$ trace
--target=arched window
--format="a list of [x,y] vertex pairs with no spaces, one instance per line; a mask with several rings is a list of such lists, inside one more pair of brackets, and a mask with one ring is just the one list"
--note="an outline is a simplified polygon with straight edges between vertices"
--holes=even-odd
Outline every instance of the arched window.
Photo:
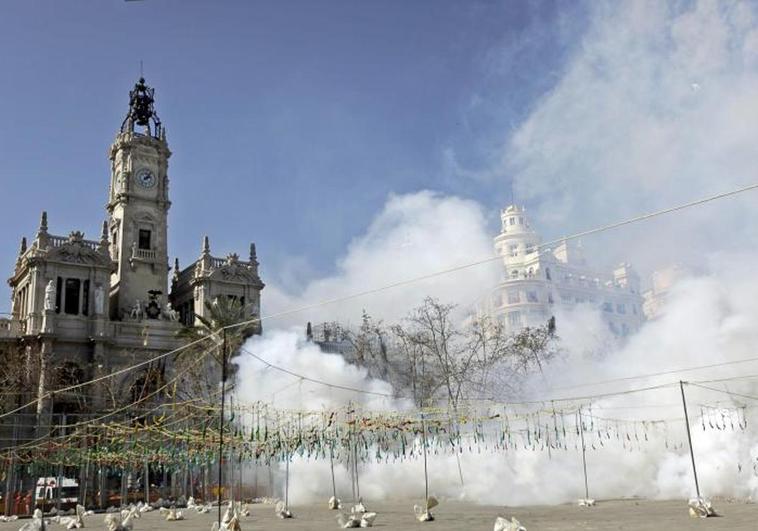
[[518,270],[515,270],[515,269],[511,271],[511,278],[513,279],[517,279],[518,277]]
[[551,280],[551,275],[550,270],[549,268],[545,268],[545,272],[546,278],[547,280]]

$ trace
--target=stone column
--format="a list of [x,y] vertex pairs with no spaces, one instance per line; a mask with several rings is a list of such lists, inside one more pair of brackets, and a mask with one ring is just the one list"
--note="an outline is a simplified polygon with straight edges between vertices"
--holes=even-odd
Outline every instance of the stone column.
[[29,309],[27,330],[27,334],[31,334],[38,333],[41,329],[42,306],[40,303],[40,294],[44,293],[45,288],[44,279],[36,266],[32,271],[27,304]]

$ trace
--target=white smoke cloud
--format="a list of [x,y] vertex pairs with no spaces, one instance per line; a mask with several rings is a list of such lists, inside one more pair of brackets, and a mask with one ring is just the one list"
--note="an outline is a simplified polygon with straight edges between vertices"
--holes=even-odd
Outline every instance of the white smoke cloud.
[[[542,388],[533,396],[547,401],[523,409],[541,409],[549,419],[551,408],[566,410],[569,421],[577,401],[551,403],[550,398],[591,396],[663,384],[674,384],[680,379],[692,381],[758,373],[758,362],[579,387],[574,385],[755,357],[753,349],[758,340],[758,286],[747,277],[740,257],[732,257],[718,275],[686,279],[672,292],[667,311],[660,320],[649,323],[623,347],[598,359],[595,351],[597,336],[570,333],[564,343],[568,358],[547,367],[545,378],[534,376]],[[632,394],[581,400],[585,413],[590,412],[598,429],[587,433],[589,494],[600,499],[628,496],[668,499],[695,496],[679,389],[675,384],[658,389]],[[475,444],[458,455],[464,483],[460,481],[457,458],[447,451],[429,453],[429,480],[432,493],[445,498],[462,498],[480,503],[514,505],[567,502],[584,496],[580,447],[576,436],[569,436],[568,448],[523,448],[493,451],[492,442]],[[706,496],[758,497],[758,475],[754,469],[758,459],[755,401],[687,385],[686,389],[701,489]],[[239,366],[236,402],[249,403],[263,401],[286,410],[327,410],[351,403],[372,411],[413,411],[408,402],[320,385],[274,369],[244,353],[235,360]],[[271,363],[329,383],[380,393],[393,393],[389,383],[369,379],[365,371],[348,364],[338,355],[321,353],[317,347],[304,341],[298,331],[274,331],[249,341],[245,348]],[[417,456],[411,459],[363,463],[360,468],[361,494],[368,500],[404,497],[421,499],[423,491],[423,461]],[[327,499],[331,492],[329,461],[295,458],[290,467],[290,498],[294,504]],[[732,410],[722,430],[708,428],[709,416],[701,417],[703,404]],[[708,384],[714,388],[757,397],[755,379]],[[350,481],[345,465],[338,461],[336,468],[337,492],[349,499]],[[564,316],[564,328],[589,324],[596,317],[584,312]],[[734,411],[743,406],[748,428],[734,427],[739,417]],[[619,429],[620,437],[605,438],[608,430]],[[490,411],[501,412],[503,405],[489,404]],[[276,474],[281,490],[282,472]],[[712,420],[724,423],[717,413]]]
[[[493,255],[492,236],[487,226],[485,213],[480,205],[473,201],[426,191],[390,196],[382,211],[375,217],[366,232],[351,242],[343,256],[337,260],[335,275],[312,280],[300,293],[292,293],[288,286],[272,282],[266,290],[264,315],[271,314],[341,297],[461,265]],[[303,326],[306,321],[317,323],[336,319],[355,322],[360,319],[362,308],[374,317],[394,321],[400,319],[427,296],[468,307],[481,298],[498,279],[495,264],[486,264],[350,301],[327,305],[263,323],[267,327],[285,327],[297,323]]]
[[[755,4],[744,2],[728,3],[705,0],[694,2],[592,2],[590,26],[557,84],[546,94],[504,147],[502,173],[513,175],[517,195],[536,207],[539,225],[552,230],[557,236],[692,200],[758,181],[758,150],[754,149],[758,130],[758,33]],[[594,249],[611,247],[613,260],[630,259],[647,271],[663,263],[681,260],[696,267],[715,246],[737,248],[758,241],[755,191],[746,195],[613,233],[587,242]]]
[[[377,410],[388,409],[404,402],[384,397],[393,393],[392,386],[387,382],[369,378],[366,370],[347,363],[341,355],[324,353],[314,343],[306,342],[301,330],[276,330],[248,340],[239,356],[233,360],[238,366],[238,382],[256,382],[255,385],[241,387],[237,394],[240,399],[248,403],[262,401],[280,409],[319,410],[328,410],[344,406],[351,400],[357,405]],[[251,352],[270,363],[300,375],[305,375],[333,385],[363,390],[369,393],[357,393],[335,387],[326,387],[277,370],[246,353]]]
[[[752,4],[702,1],[672,5],[661,2],[593,3],[589,30],[554,89],[546,95],[509,141],[503,157],[521,196],[537,210],[539,226],[566,233],[754,182],[758,160],[758,26]],[[758,341],[758,287],[753,270],[758,222],[753,196],[747,195],[586,242],[610,247],[612,260],[629,258],[647,269],[670,262],[685,262],[700,274],[680,281],[671,293],[665,313],[619,347],[613,347],[597,314],[582,308],[558,319],[567,359],[553,365],[535,385],[540,396],[581,396],[673,382],[758,373],[758,362],[582,387],[584,383],[750,358]],[[313,281],[298,295],[268,288],[267,313],[352,293],[490,255],[491,239],[481,207],[470,201],[422,192],[392,197],[365,234],[354,241],[338,263],[335,275]],[[627,445],[615,440],[601,447],[591,436],[588,463],[590,495],[601,498],[636,495],[651,498],[684,498],[694,494],[678,387],[670,386],[657,390],[592,400],[593,415],[618,421],[664,419],[649,431],[649,442]],[[583,496],[581,454],[573,447],[557,451],[464,452],[459,456],[465,484],[460,483],[455,456],[430,455],[430,484],[434,494],[508,505],[566,502]],[[754,400],[688,386],[694,445],[703,492],[710,496],[758,497],[758,451]],[[357,318],[362,307],[380,318],[396,320],[427,295],[462,304],[477,299],[495,279],[492,268],[476,269],[340,305],[328,306],[271,324]],[[286,407],[328,407],[360,398],[285,375],[243,356],[240,362],[240,401],[265,400]],[[367,380],[365,373],[300,342],[295,332],[279,332],[252,340],[247,346],[268,360],[327,381],[369,389],[389,389],[386,383]],[[420,460],[362,465],[362,492],[367,499],[403,496],[422,498],[423,464]],[[291,499],[295,502],[329,497],[329,463],[297,460],[292,465]],[[702,429],[701,404],[748,408],[746,431]],[[747,396],[758,396],[754,379],[711,385]],[[365,395],[363,401],[381,409],[402,407]],[[345,470],[339,467],[337,481],[343,497],[349,488]]]

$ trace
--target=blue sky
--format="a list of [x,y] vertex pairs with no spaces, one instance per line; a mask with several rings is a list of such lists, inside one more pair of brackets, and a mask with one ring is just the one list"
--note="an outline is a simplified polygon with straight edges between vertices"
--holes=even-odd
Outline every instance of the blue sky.
[[[368,225],[390,195],[429,189],[476,199],[494,211],[510,197],[508,175],[483,180],[464,176],[452,166],[479,168],[557,79],[582,21],[582,10],[552,2],[447,2],[438,0],[366,2],[219,2],[208,0],[150,0],[129,3],[115,0],[4,1],[0,18],[0,68],[4,82],[0,84],[0,265],[10,274],[21,235],[33,236],[41,209],[49,211],[51,231],[62,235],[79,228],[94,239],[104,215],[108,178],[107,149],[126,111],[128,92],[138,76],[140,59],[148,82],[156,88],[157,109],[166,127],[173,154],[171,165],[170,253],[186,263],[197,255],[202,234],[209,233],[214,253],[244,252],[250,239],[257,242],[266,274],[295,284],[333,269],[336,256]],[[8,291],[3,289],[0,311],[8,311]]]
[[[33,236],[42,208],[49,212],[51,231],[64,235],[77,228],[96,238],[103,218],[109,175],[107,150],[127,110],[128,92],[139,75],[140,59],[148,82],[156,88],[157,109],[168,130],[171,158],[170,254],[186,264],[198,256],[202,234],[210,235],[213,254],[245,253],[251,240],[257,243],[265,282],[264,312],[386,284],[491,255],[491,239],[498,229],[498,210],[514,197],[527,208],[547,240],[754,183],[758,156],[758,4],[747,2],[629,0],[581,2],[536,1],[226,2],[203,0],[7,1],[1,4],[0,31],[0,266],[10,275],[21,235]],[[633,262],[646,282],[651,271],[677,262],[701,272],[720,262],[718,255],[758,246],[758,210],[754,192],[584,240],[592,263],[604,270],[621,261]],[[466,305],[486,283],[474,273],[448,282],[450,301]],[[401,314],[431,288],[423,284],[400,304],[390,299],[386,307]],[[0,312],[9,309],[8,289],[0,288]]]

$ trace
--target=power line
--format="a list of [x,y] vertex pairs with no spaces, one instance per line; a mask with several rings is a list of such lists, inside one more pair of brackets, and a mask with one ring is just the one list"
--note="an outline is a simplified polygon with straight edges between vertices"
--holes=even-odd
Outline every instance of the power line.
[[697,387],[725,394],[731,396],[735,396],[752,400],[758,401],[758,396],[749,395],[735,392],[726,390],[719,389],[707,386],[692,382],[684,382]]
[[211,338],[219,332],[214,333],[191,342],[178,348],[169,351],[133,365],[126,367],[93,379],[66,387],[47,392],[41,397],[36,398],[27,403],[9,411],[0,414],[0,419],[10,415],[32,406],[41,400],[48,398],[56,394],[63,393],[80,388],[121,375],[143,366],[151,364],[166,357],[179,352],[206,340]]
[[[223,330],[229,330],[275,318],[294,314],[339,302],[343,302],[438,277],[501,259],[501,256],[492,256],[439,271],[395,282],[379,287],[366,290],[343,296],[325,300],[226,326],[206,336],[181,347],[169,351],[144,361],[97,378],[61,389],[56,390],[57,393],[64,392],[80,388],[126,373],[164,358],[218,335]],[[617,228],[623,226],[682,210],[738,194],[758,188],[758,182],[750,185],[665,209],[645,214],[639,216],[581,232],[541,244],[540,248]],[[34,405],[42,399],[49,398],[52,393],[48,393],[10,411],[0,414],[0,419]]]
[[663,215],[683,210],[692,207],[739,194],[745,192],[758,189],[758,183],[754,183],[740,188],[710,196],[686,203],[664,209],[641,215],[625,220],[577,233],[542,244],[538,247],[550,246],[564,241],[571,240],[617,228]]
[[365,390],[327,382],[302,375],[288,369],[276,365],[269,362],[263,358],[251,352],[243,347],[239,350],[253,357],[268,367],[298,378],[303,380],[333,388],[366,394],[375,395],[390,398],[396,398],[394,395],[390,394]]
[[[573,386],[554,388],[550,390],[563,390],[638,379],[648,378],[698,370],[714,368],[750,362],[758,361],[758,357],[728,361],[720,363],[663,371],[634,376],[611,379]],[[376,395],[395,399],[412,398],[402,396],[370,391],[328,382],[300,374],[290,369],[273,364],[241,346],[240,351],[253,357],[268,367],[290,375],[299,379],[328,387],[340,389],[358,393]],[[679,382],[671,382],[658,385],[626,390],[571,397],[542,399],[525,401],[509,401],[505,403],[514,405],[543,404],[550,402],[586,400],[621,395],[662,388],[677,384]],[[754,375],[741,376],[740,375],[718,380],[709,380],[704,382],[714,382],[749,378],[758,376]],[[476,400],[495,402],[496,398],[481,398]],[[687,382],[693,385],[698,385],[694,382]]]
[[665,371],[625,377],[620,377],[606,380],[591,382],[569,386],[553,387],[552,390],[566,390],[617,382],[648,378],[706,369],[714,368],[731,365],[758,361],[758,357],[753,357],[744,359],[691,367],[675,369]]
[[[502,256],[491,256],[456,266],[423,275],[402,280],[382,286],[309,304],[242,322],[226,327],[228,329],[239,327],[272,319],[286,316],[340,302],[344,302],[354,299],[427,280],[491,262],[501,260]],[[540,244],[539,247],[547,247],[567,241],[603,232],[656,217],[675,212],[756,189],[758,189],[758,182],[750,185],[661,210],[648,213],[617,222],[587,230]]]

